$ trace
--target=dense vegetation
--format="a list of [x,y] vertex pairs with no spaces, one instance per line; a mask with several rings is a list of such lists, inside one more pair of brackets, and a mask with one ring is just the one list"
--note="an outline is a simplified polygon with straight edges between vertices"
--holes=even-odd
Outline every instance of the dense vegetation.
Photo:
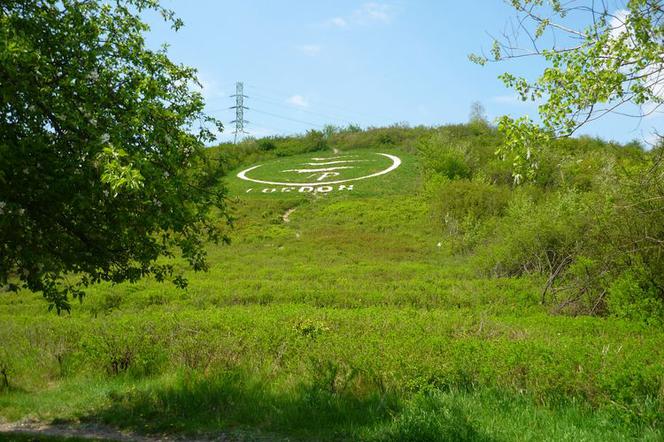
[[238,146],[228,145],[219,148],[226,163],[235,166],[247,160],[251,161],[319,149],[383,149],[387,147],[404,146],[419,156],[423,181],[422,190],[430,206],[434,224],[444,230],[455,252],[472,256],[477,269],[488,276],[511,276],[534,274],[547,277],[541,293],[541,301],[560,313],[608,315],[640,319],[648,323],[661,324],[664,314],[664,152],[660,146],[647,153],[637,140],[625,146],[588,137],[559,139],[551,148],[540,154],[533,179],[525,185],[515,185],[512,174],[514,165],[494,153],[503,143],[501,135],[477,116],[470,124],[433,128],[396,126],[362,131],[352,127],[346,129],[328,128],[326,133],[311,131],[305,136],[251,140]]
[[183,285],[187,282],[159,259],[179,253],[196,269],[206,269],[203,243],[222,239],[209,215],[214,210],[219,218],[224,209],[224,192],[219,186],[219,166],[206,160],[205,145],[215,139],[208,128],[219,122],[205,115],[202,95],[193,87],[197,82],[194,69],[171,62],[163,48],[155,52],[146,46],[144,34],[149,27],[140,20],[140,11],[155,10],[176,28],[182,24],[154,0],[95,1],[53,0],[18,0],[0,2],[0,286],[12,289],[25,288],[40,292],[56,311],[69,310],[72,298],[82,298],[86,286],[101,281],[133,281],[148,275]]
[[[208,154],[227,163],[227,181],[235,219],[230,246],[209,246],[210,272],[190,276],[186,291],[145,279],[134,284],[99,285],[68,315],[48,314],[38,295],[29,293],[5,294],[0,298],[0,416],[12,421],[23,418],[98,421],[140,432],[229,432],[323,439],[404,440],[588,440],[661,439],[664,422],[664,299],[661,148],[646,153],[637,142],[625,146],[589,138],[560,140],[541,157],[533,181],[515,187],[510,163],[494,155],[501,134],[479,119],[470,124],[438,127],[333,128],[296,137],[275,137],[210,148]],[[393,173],[358,184],[352,192],[321,195],[246,193],[248,184],[233,177],[236,169],[273,158],[334,150],[366,149],[400,155],[404,164]],[[282,216],[294,207],[287,223]]]

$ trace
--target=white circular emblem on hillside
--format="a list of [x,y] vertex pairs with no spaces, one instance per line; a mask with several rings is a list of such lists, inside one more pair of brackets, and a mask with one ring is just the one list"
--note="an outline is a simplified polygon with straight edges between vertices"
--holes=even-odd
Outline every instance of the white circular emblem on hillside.
[[351,155],[345,155],[323,158],[312,158],[298,167],[284,170],[280,172],[292,174],[305,174],[307,178],[315,178],[314,182],[301,182],[273,181],[251,178],[248,174],[263,166],[262,164],[253,166],[238,173],[237,177],[244,180],[258,183],[282,186],[318,186],[344,183],[366,179],[386,174],[394,170],[400,166],[401,162],[400,158],[393,155],[382,153],[374,153],[391,160],[391,165],[383,170],[362,176],[357,176],[344,179],[342,176],[344,172],[348,172],[360,165],[357,163],[368,161],[363,159],[354,159],[355,157]]

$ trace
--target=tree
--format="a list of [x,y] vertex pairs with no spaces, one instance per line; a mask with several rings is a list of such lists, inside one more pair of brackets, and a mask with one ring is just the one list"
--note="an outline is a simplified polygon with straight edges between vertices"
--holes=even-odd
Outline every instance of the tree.
[[[547,65],[540,77],[532,81],[506,72],[500,77],[507,86],[516,90],[522,100],[541,101],[539,112],[542,124],[538,125],[526,117],[515,119],[505,116],[499,120],[499,129],[506,135],[506,143],[499,153],[512,156],[515,168],[515,180],[519,181],[534,173],[537,166],[536,153],[553,138],[570,136],[584,125],[612,112],[639,118],[656,112],[664,102],[664,3],[660,0],[629,0],[610,9],[609,2],[562,2],[558,0],[510,0],[518,15],[513,30],[494,42],[490,57],[471,55],[471,60],[482,65],[487,62],[526,57],[542,58]],[[584,20],[588,25],[580,30],[572,25]],[[528,43],[525,48],[520,44],[519,38],[525,35]]]
[[[518,15],[512,31],[493,41],[491,61],[532,57],[541,59],[546,65],[541,75],[533,81],[507,72],[501,76],[504,83],[517,91],[522,100],[539,101],[540,125],[525,117],[516,119],[501,117],[498,127],[506,139],[498,154],[513,160],[515,183],[536,176],[538,152],[553,145],[553,139],[572,136],[583,125],[612,113],[640,119],[658,111],[664,102],[664,0],[629,0],[620,3],[611,1],[510,0]],[[585,194],[595,222],[602,222],[601,236],[595,241],[586,237],[574,238],[585,250],[578,255],[565,257],[551,272],[541,299],[557,279],[567,279],[572,283],[566,289],[574,296],[563,303],[568,305],[586,295],[593,300],[592,314],[602,304],[609,304],[614,313],[625,316],[655,316],[658,322],[664,309],[664,173],[664,150],[660,136],[658,146],[629,163],[618,166],[608,164],[596,189]],[[471,60],[484,65],[489,57],[472,55]],[[518,40],[525,35],[528,47],[522,47]],[[566,195],[575,195],[578,189],[570,189]],[[587,26],[579,28],[578,23],[586,21]]]
[[469,122],[477,124],[477,123],[486,125],[488,122],[485,109],[481,102],[477,101],[471,103],[469,117]]
[[202,95],[193,87],[197,82],[194,69],[170,62],[164,47],[156,51],[146,48],[143,36],[148,27],[139,17],[146,10],[158,11],[176,30],[183,24],[155,0],[15,0],[0,3],[0,286],[40,291],[56,311],[70,310],[70,298],[82,298],[85,286],[101,281],[133,281],[150,274],[158,280],[169,278],[179,286],[187,285],[183,277],[175,274],[173,265],[159,258],[183,257],[195,271],[207,269],[203,242],[223,240],[219,219],[226,217],[224,189],[219,185],[221,165],[207,157],[203,144],[214,139],[211,127],[222,125],[204,114]]

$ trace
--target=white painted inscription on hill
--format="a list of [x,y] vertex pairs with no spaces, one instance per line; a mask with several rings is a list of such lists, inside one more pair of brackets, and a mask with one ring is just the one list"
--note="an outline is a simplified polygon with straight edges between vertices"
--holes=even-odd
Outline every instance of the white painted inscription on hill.
[[250,188],[246,190],[246,193],[249,193],[253,191],[264,193],[288,193],[292,192],[303,193],[327,193],[335,191],[353,191],[353,185],[346,185],[332,186],[326,185],[324,186],[306,186],[294,187],[290,186],[278,188],[269,188],[256,189]]
[[[355,155],[337,155],[330,157],[313,157],[293,167],[279,171],[278,173],[296,177],[293,181],[288,181],[284,178],[275,177],[275,180],[251,178],[250,174],[264,165],[258,164],[238,173],[237,177],[246,181],[277,186],[287,186],[280,189],[272,188],[267,188],[260,190],[265,193],[282,192],[320,192],[324,193],[336,190],[352,190],[352,186],[333,186],[339,184],[371,178],[387,174],[400,166],[401,162],[399,157],[383,153],[372,154],[390,159],[391,163],[388,167],[378,171],[368,171],[366,175],[351,174],[358,169],[368,169],[364,163],[371,162],[371,159],[360,159]],[[246,192],[250,192],[254,189],[250,189]]]

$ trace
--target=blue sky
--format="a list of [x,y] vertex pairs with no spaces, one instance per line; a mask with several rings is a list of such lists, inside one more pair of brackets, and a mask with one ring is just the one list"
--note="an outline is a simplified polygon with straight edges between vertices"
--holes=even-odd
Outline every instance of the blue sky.
[[[468,54],[490,49],[492,35],[499,35],[514,13],[502,0],[478,0],[466,2],[438,0],[383,1],[261,0],[231,1],[209,0],[163,0],[163,5],[175,10],[186,26],[176,33],[155,17],[146,17],[152,28],[147,42],[153,46],[168,42],[171,59],[198,68],[209,111],[227,124],[221,140],[232,139],[232,98],[236,80],[245,83],[248,130],[254,136],[296,133],[318,128],[325,124],[379,126],[400,122],[434,125],[467,121],[471,102],[481,101],[491,119],[503,114],[536,116],[536,104],[519,102],[514,93],[503,86],[497,75],[506,71],[533,77],[543,68],[538,61],[528,59],[479,66],[468,61]],[[662,116],[640,120],[610,116],[584,128],[582,133],[619,141],[650,138],[654,126],[662,127]]]

